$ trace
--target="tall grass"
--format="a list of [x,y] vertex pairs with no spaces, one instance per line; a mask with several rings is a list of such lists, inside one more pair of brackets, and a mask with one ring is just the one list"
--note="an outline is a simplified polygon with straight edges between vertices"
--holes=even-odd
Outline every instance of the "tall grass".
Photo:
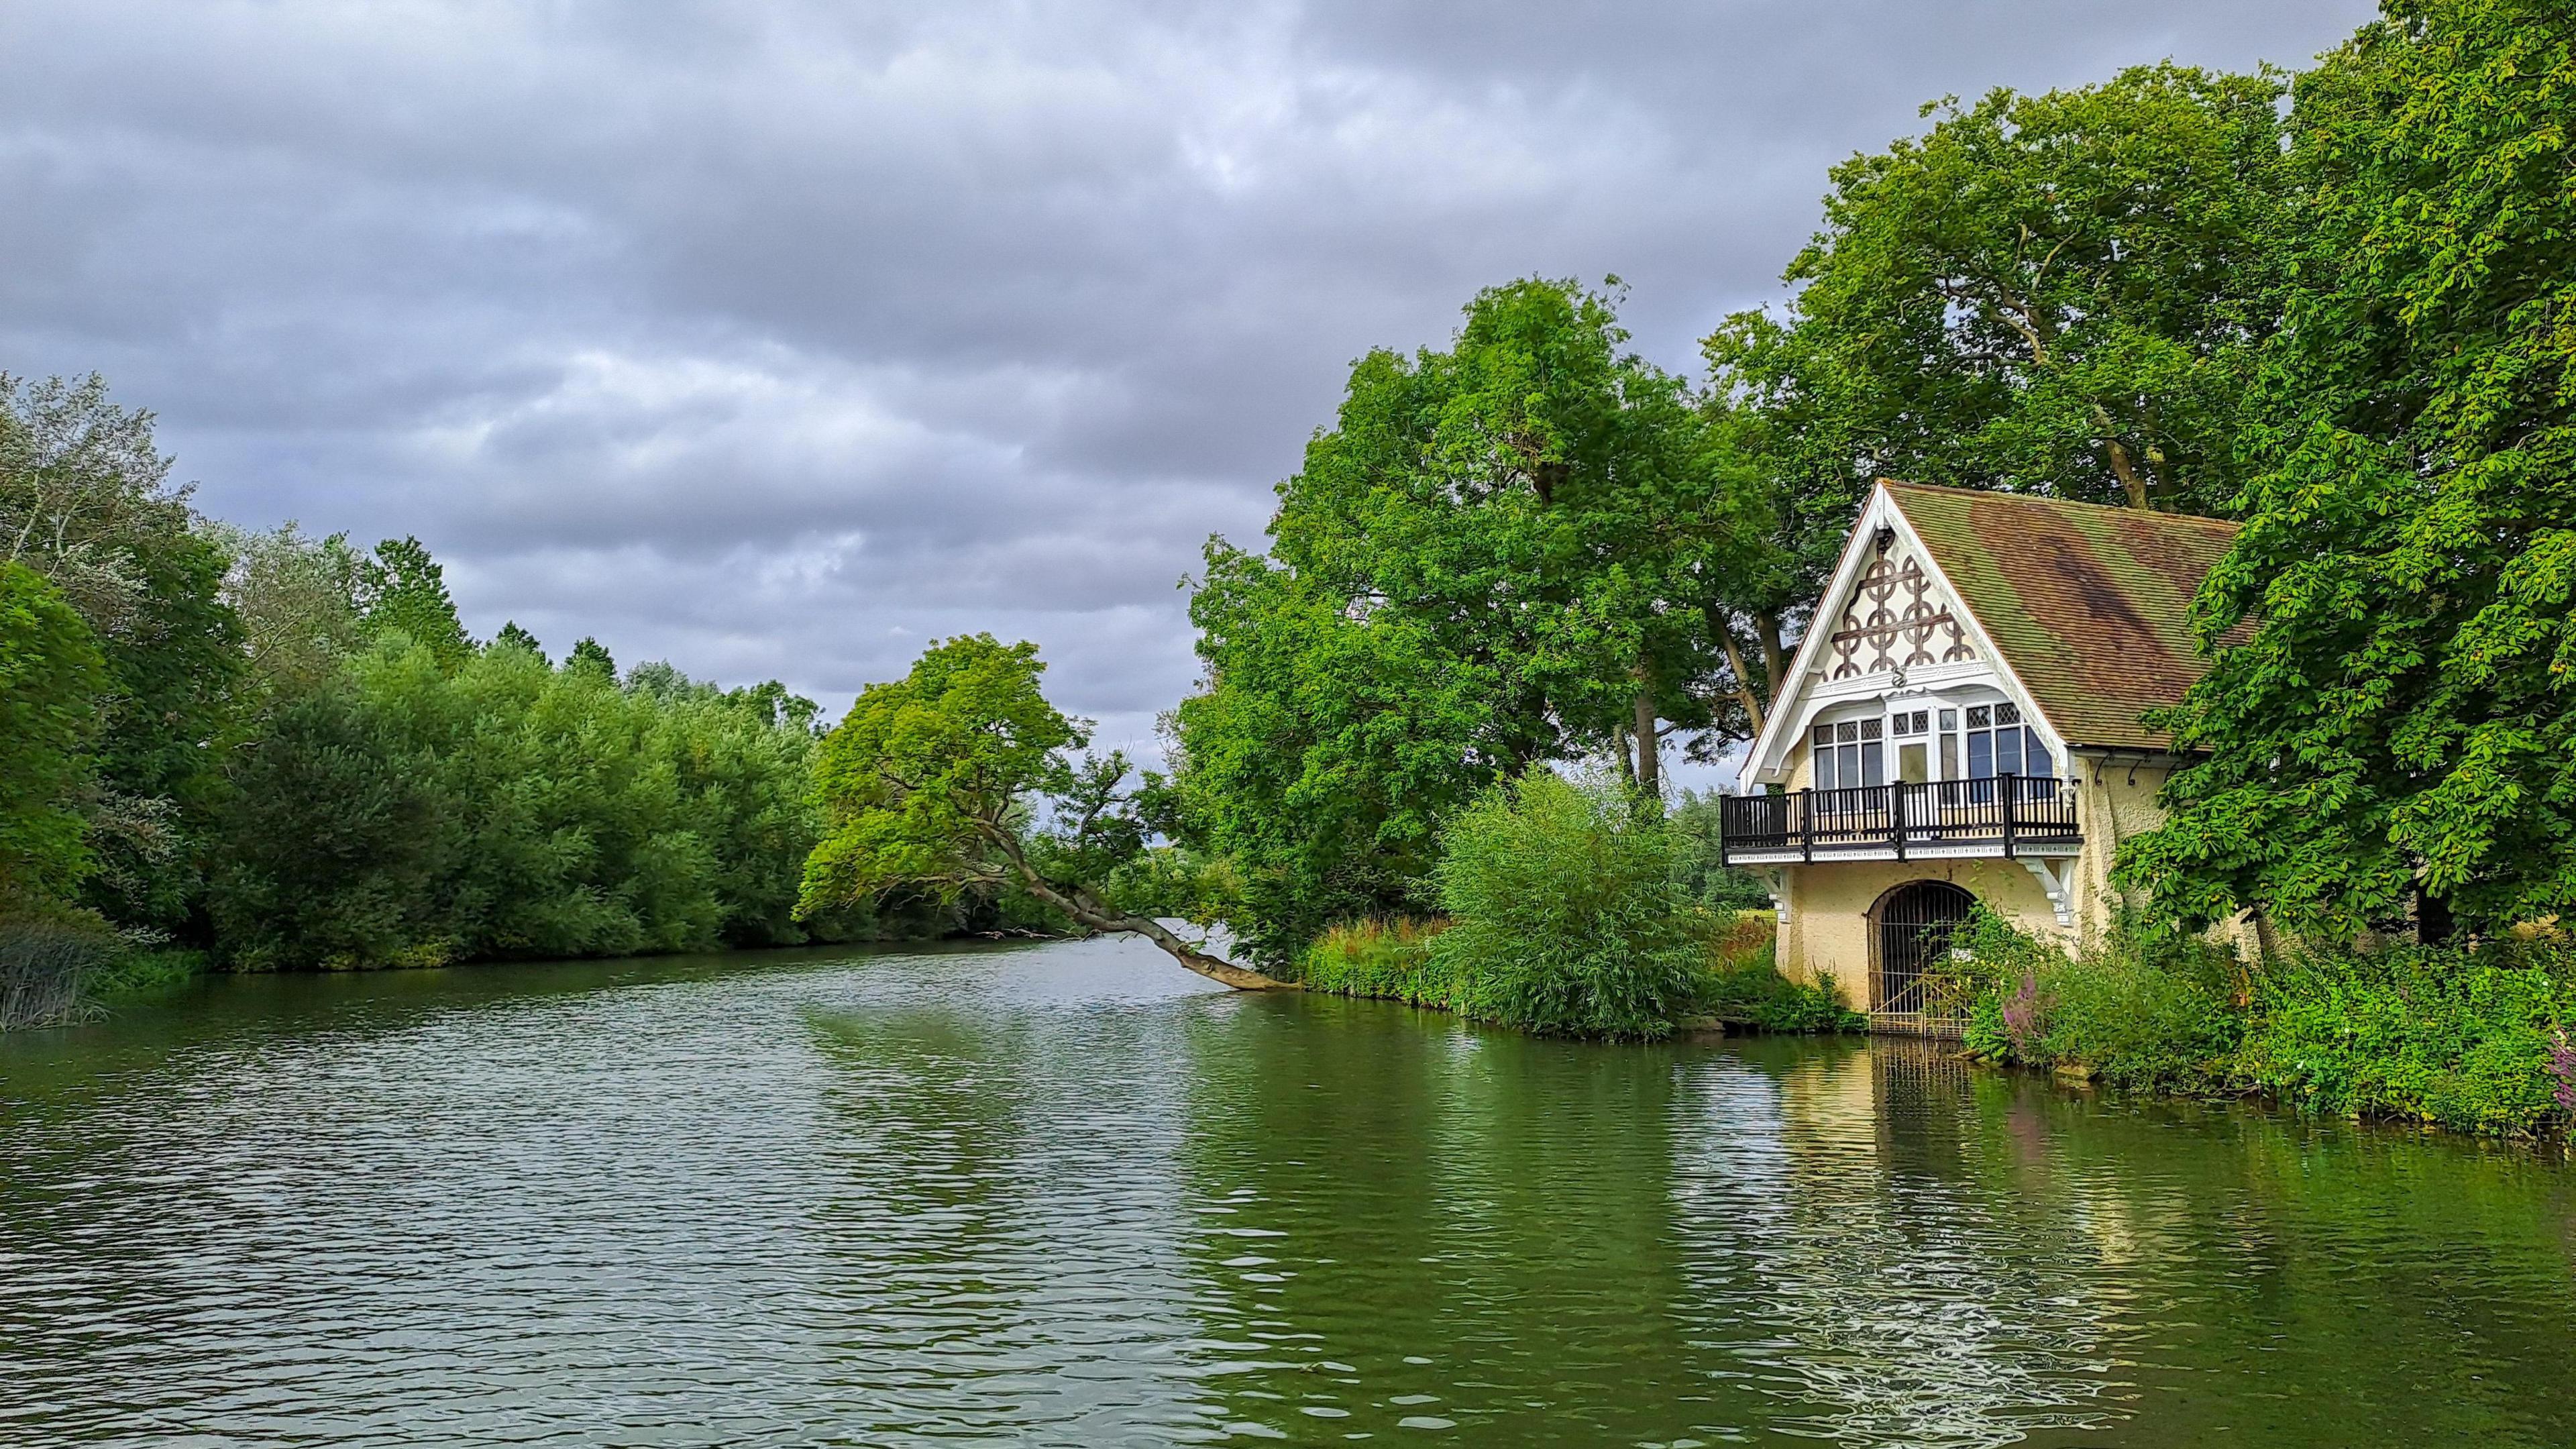
[[1359,997],[1379,998],[1444,1009],[1453,1006],[1451,983],[1433,969],[1430,947],[1447,923],[1398,917],[1372,919],[1338,925],[1327,930],[1300,958],[1298,975],[1306,990]]
[[90,976],[107,958],[111,943],[95,934],[51,923],[0,924],[0,1030],[60,1025],[83,1019],[93,1011],[84,989]]

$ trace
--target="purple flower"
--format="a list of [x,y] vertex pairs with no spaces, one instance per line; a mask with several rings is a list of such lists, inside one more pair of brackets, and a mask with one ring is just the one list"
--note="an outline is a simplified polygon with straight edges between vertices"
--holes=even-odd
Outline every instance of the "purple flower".
[[2001,1007],[2005,1026],[2017,1054],[2026,1055],[2038,1035],[2043,1003],[2033,972],[2026,970],[2017,990]]

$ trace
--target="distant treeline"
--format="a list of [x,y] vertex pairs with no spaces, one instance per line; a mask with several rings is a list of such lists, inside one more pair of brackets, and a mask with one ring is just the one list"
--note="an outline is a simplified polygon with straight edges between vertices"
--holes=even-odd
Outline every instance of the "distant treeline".
[[604,647],[584,638],[557,664],[515,623],[486,643],[466,636],[435,559],[412,538],[360,550],[341,536],[248,532],[200,517],[154,447],[150,415],[118,406],[99,379],[34,383],[0,376],[0,992],[31,1016],[59,1007],[62,963],[83,961],[111,975],[156,952],[188,951],[232,969],[343,968],[474,959],[663,951],[1045,922],[992,896],[908,897],[800,921],[792,917],[800,871],[819,829],[809,776],[817,707],[774,683],[725,691],[655,662],[620,673]]

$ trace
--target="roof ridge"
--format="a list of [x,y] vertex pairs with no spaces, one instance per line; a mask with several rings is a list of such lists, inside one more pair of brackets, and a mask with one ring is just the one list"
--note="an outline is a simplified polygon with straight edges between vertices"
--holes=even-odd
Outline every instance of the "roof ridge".
[[2133,509],[2127,507],[2011,490],[1932,484],[1881,476],[1875,481],[1889,489],[1993,499],[2053,508],[2095,510],[2105,513],[2160,522],[2173,521],[2212,526],[2234,532],[2242,527],[2237,521],[2183,513]]

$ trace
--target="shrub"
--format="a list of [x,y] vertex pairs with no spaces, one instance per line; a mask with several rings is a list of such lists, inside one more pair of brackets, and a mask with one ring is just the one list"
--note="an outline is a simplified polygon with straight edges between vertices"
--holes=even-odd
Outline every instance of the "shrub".
[[1435,879],[1451,925],[1430,943],[1431,968],[1453,982],[1453,1002],[1464,1015],[1544,1033],[1627,1039],[1663,1037],[1696,1000],[1702,956],[1672,882],[1672,844],[1653,807],[1598,779],[1577,784],[1544,770],[1481,797],[1450,826]]
[[1953,939],[1966,956],[1947,967],[1973,993],[1962,1046],[1974,1057],[2054,1068],[2071,1067],[2118,1085],[2190,1092],[2227,1090],[2234,1080],[2232,1056],[2245,1030],[2245,1013],[2234,1004],[2235,965],[2229,952],[2201,940],[2155,934],[2122,919],[2103,942],[2071,958],[2054,944],[2021,933],[1981,909]]
[[1865,1030],[1867,1018],[1844,1005],[1830,975],[1821,975],[1813,985],[1793,982],[1776,970],[1775,945],[1766,939],[1753,954],[1731,957],[1718,951],[1700,985],[1699,1012],[1734,1026],[1776,1033],[1814,1033]]
[[2080,1070],[2118,1085],[2195,1093],[2259,1091],[2302,1110],[2352,1117],[2403,1120],[2492,1135],[2527,1134],[2576,1118],[2576,1048],[2567,1031],[2576,1010],[2576,949],[2557,941],[2506,941],[2437,949],[2383,943],[2336,950],[2309,943],[2258,973],[2246,973],[2230,952],[2200,939],[2151,934],[2121,922],[2104,943],[2073,958],[1982,913],[1956,938],[1971,956],[1959,969],[1976,992],[1963,1042],[1968,1054],[1991,1061]]
[[2342,953],[2298,952],[2265,976],[2255,995],[2255,1022],[2238,1062],[2247,1083],[2314,1110],[2359,1117],[2391,1117],[2484,1134],[2525,1132],[2567,1116],[2572,1083],[2564,1024],[2576,1011],[2576,951],[2549,944],[2499,943],[2469,950],[2392,946]]

